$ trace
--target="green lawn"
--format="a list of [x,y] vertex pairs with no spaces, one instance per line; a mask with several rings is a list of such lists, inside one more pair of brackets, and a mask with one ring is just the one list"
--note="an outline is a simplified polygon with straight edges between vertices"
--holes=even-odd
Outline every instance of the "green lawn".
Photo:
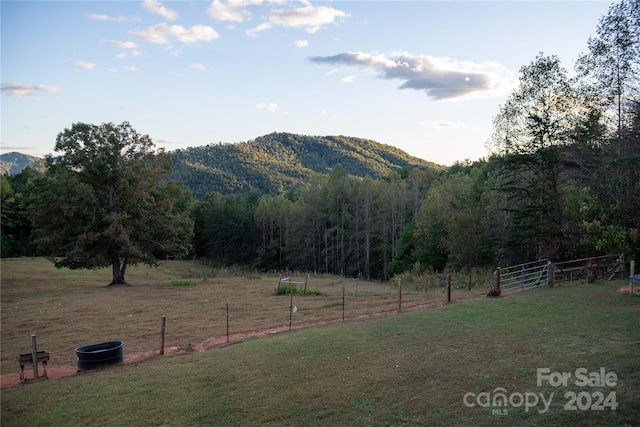
[[[640,298],[617,292],[623,281],[537,289],[499,299],[482,298],[370,320],[354,321],[288,332],[202,352],[152,357],[138,362],[96,371],[88,371],[66,378],[43,380],[1,391],[1,426],[257,426],[394,426],[451,425],[532,426],[637,425],[640,420]],[[592,374],[604,368],[618,377],[615,386],[576,386],[575,370],[581,368]],[[617,408],[565,410],[571,392],[581,396],[580,405],[615,392]],[[537,385],[537,368],[550,368],[550,372],[569,372],[572,376],[566,386]],[[499,408],[479,407],[476,398],[484,392],[492,396],[502,388],[513,403]],[[534,395],[552,396],[549,410],[542,414],[543,402],[529,409],[518,405],[518,396]]]

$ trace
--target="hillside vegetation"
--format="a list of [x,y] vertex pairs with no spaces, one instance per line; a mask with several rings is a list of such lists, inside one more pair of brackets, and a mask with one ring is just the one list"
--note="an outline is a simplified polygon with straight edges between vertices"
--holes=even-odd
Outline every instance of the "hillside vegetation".
[[0,155],[0,174],[4,174],[13,175],[17,174],[27,167],[43,172],[44,170],[44,166],[43,159],[16,152],[12,152]]
[[311,136],[286,133],[272,133],[247,142],[201,146],[173,151],[171,166],[171,179],[183,181],[197,199],[201,199],[206,193],[217,192],[224,194],[243,194],[255,189],[263,193],[281,193],[311,180],[317,175],[328,175],[337,164],[341,164],[350,176],[381,178],[398,169],[445,169],[440,165],[414,157],[397,148],[366,139],[343,136]]

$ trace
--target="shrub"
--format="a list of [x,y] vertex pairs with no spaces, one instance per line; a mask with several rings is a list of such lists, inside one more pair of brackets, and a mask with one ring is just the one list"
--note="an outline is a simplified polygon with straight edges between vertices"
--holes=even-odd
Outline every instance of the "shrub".
[[276,295],[295,294],[299,293],[298,292],[297,286],[295,284],[283,283],[285,284],[280,284],[278,288],[276,290]]
[[321,290],[317,289],[307,289],[305,292],[303,289],[299,289],[295,284],[285,283],[280,285],[276,290],[276,295],[287,295],[291,294],[302,295],[314,295],[319,296],[325,294]]

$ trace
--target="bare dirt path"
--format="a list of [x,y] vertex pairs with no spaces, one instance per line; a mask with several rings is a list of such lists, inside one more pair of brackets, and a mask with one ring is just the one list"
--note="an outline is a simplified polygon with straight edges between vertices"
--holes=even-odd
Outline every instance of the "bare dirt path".
[[[227,337],[226,335],[209,337],[202,342],[191,344],[191,348],[175,346],[164,347],[164,355],[185,353],[192,351],[196,352],[203,351],[251,339],[279,333],[287,331],[307,328],[317,326],[339,323],[344,320],[336,319],[305,323],[300,323],[264,329],[231,334]],[[47,370],[48,378],[59,378],[71,376],[78,372],[77,367],[48,365]],[[0,379],[0,388],[4,389],[17,386],[21,384],[19,372],[2,375]],[[124,364],[136,363],[149,357],[159,355],[158,350],[143,352],[133,353],[124,356]],[[375,313],[363,314],[353,317],[346,317],[344,321],[353,321],[391,315],[399,313],[395,309]],[[444,305],[436,301],[402,308],[402,312],[413,311],[440,306]],[[26,385],[34,382],[33,370],[29,365],[25,370]],[[486,295],[486,291],[471,293],[471,297],[478,297]],[[41,378],[43,374],[39,365],[39,374]]]

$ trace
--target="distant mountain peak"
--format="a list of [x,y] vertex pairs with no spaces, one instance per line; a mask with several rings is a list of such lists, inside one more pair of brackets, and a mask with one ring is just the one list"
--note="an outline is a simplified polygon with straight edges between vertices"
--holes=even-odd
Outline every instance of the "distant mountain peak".
[[0,155],[0,173],[5,174],[14,175],[19,173],[28,166],[39,171],[44,171],[44,160],[41,158],[24,154],[17,152],[11,152]]
[[381,178],[398,169],[443,169],[443,166],[413,156],[395,147],[366,139],[344,136],[313,136],[279,132],[274,132],[249,141],[230,144],[214,144],[177,150],[172,153],[171,178],[178,180],[182,180],[198,199],[213,191],[225,194],[244,193],[251,190],[257,190],[264,193],[280,193],[308,182],[315,175],[329,175],[336,165],[340,164],[350,176],[355,178],[369,176],[373,178]]

